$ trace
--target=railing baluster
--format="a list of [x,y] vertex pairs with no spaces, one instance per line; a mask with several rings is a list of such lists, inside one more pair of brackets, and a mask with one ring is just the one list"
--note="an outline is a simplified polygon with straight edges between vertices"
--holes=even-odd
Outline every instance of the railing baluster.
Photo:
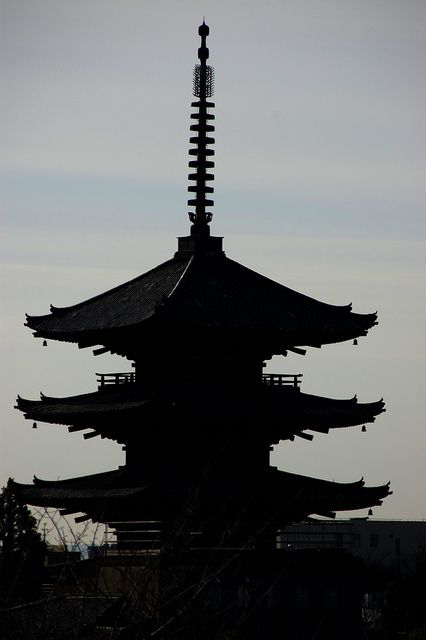
[[262,380],[263,384],[270,386],[280,386],[278,387],[287,386],[291,386],[299,391],[299,389],[301,382],[300,378],[303,374],[262,374]]
[[[97,373],[98,388],[102,388],[113,385],[114,386],[126,384],[132,384],[136,382],[136,374],[135,370],[130,372],[108,373]],[[262,383],[268,386],[278,386],[276,387],[290,386],[297,390],[300,389],[302,374],[277,374],[269,373],[267,374],[262,374]]]
[[103,373],[96,373],[98,385],[98,389],[108,386],[115,386],[119,385],[135,383],[136,381],[136,372],[132,371],[132,372]]

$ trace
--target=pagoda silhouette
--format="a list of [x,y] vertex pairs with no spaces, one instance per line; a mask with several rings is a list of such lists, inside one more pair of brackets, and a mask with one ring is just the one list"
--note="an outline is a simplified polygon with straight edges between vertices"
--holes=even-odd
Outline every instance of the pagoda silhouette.
[[203,23],[199,29],[201,43],[194,72],[189,182],[190,235],[178,238],[177,250],[169,260],[130,281],[73,306],[63,308],[51,307],[49,315],[27,317],[27,324],[37,338],[75,343],[80,348],[94,347],[93,354],[114,353],[132,362],[131,371],[123,373],[98,373],[98,391],[62,398],[43,396],[37,401],[18,397],[17,407],[28,420],[66,426],[70,432],[84,431],[84,439],[98,436],[116,441],[125,448],[125,464],[112,471],[57,481],[34,478],[33,484],[10,483],[14,491],[26,504],[60,509],[61,514],[76,514],[76,520],[104,523],[116,532],[118,552],[141,553],[180,543],[191,549],[214,548],[275,548],[276,532],[287,524],[317,515],[332,518],[339,511],[367,509],[380,504],[390,492],[389,485],[366,487],[362,479],[351,483],[331,482],[279,470],[269,464],[271,447],[284,440],[313,439],[312,432],[328,433],[330,429],[358,426],[373,422],[384,409],[384,402],[360,403],[356,397],[339,400],[304,393],[301,389],[301,374],[264,373],[266,362],[276,355],[305,354],[306,348],[357,340],[378,323],[376,313],[358,314],[350,307],[323,303],[275,282],[225,256],[221,238],[210,235],[214,161],[213,69],[207,62],[210,54],[205,42],[210,29]]

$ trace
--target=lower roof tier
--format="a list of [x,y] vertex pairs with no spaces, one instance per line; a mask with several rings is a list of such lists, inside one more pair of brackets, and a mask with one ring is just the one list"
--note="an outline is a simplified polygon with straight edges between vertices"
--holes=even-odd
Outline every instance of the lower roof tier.
[[184,391],[171,389],[164,393],[145,392],[135,385],[130,384],[114,389],[64,398],[53,398],[42,395],[40,401],[32,401],[18,397],[17,408],[22,411],[27,419],[54,424],[68,425],[71,430],[92,430],[89,435],[96,434],[124,443],[135,439],[148,442],[176,434],[183,438],[193,438],[199,431],[199,418],[203,415],[203,438],[207,436],[206,429],[212,427],[211,435],[222,436],[221,429],[226,431],[228,436],[233,433],[239,438],[252,434],[261,434],[265,441],[272,443],[287,439],[291,439],[307,430],[325,433],[330,429],[348,427],[374,422],[376,417],[385,410],[383,400],[370,403],[359,403],[356,397],[344,400],[327,398],[304,393],[292,388],[259,386],[251,388],[222,389],[218,387]]
[[43,481],[35,478],[32,485],[20,484],[10,480],[10,485],[16,496],[24,502],[35,506],[59,508],[68,514],[81,512],[94,521],[107,522],[121,520],[158,520],[170,523],[190,512],[193,526],[198,526],[205,521],[243,517],[247,520],[258,521],[269,520],[277,526],[315,514],[333,517],[336,511],[358,510],[381,505],[384,498],[390,494],[389,484],[375,487],[365,487],[363,480],[352,483],[337,483],[289,473],[270,468],[259,473],[246,475],[218,474],[213,477],[207,475],[194,484],[194,478],[172,477],[165,468],[145,475],[122,467],[114,471],[60,481]]
[[51,313],[43,316],[27,316],[27,326],[34,330],[36,336],[78,343],[82,346],[103,345],[112,351],[126,355],[133,352],[135,344],[151,343],[153,339],[159,344],[177,331],[187,336],[189,345],[195,331],[209,331],[203,337],[218,338],[228,335],[232,345],[237,337],[244,337],[245,348],[251,348],[254,339],[258,342],[267,341],[273,353],[281,353],[287,348],[303,345],[319,346],[357,338],[366,335],[369,329],[377,323],[377,315],[352,313],[351,305],[339,306],[323,303],[280,284],[228,258],[222,253],[218,255],[192,255],[175,257],[140,276],[113,289],[73,306],[62,308],[51,307]]

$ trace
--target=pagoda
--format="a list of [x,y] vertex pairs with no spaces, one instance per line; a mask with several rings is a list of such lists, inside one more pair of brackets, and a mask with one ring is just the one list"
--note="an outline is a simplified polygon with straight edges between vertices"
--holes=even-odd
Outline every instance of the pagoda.
[[269,279],[225,256],[221,238],[210,235],[214,161],[213,68],[207,64],[210,52],[205,42],[210,30],[204,22],[200,27],[199,63],[194,69],[189,182],[190,234],[179,238],[174,257],[132,280],[78,304],[63,308],[52,307],[46,316],[28,316],[26,323],[37,338],[76,343],[79,348],[92,347],[94,355],[111,352],[132,362],[127,373],[98,373],[98,391],[62,398],[42,395],[38,401],[18,397],[17,408],[31,421],[67,426],[70,432],[83,431],[84,439],[98,436],[117,441],[125,450],[125,465],[107,472],[55,481],[34,478],[33,484],[10,483],[18,496],[29,505],[58,508],[62,514],[80,514],[76,519],[107,523],[116,533],[118,549],[128,553],[163,547],[177,540],[193,548],[273,545],[277,529],[316,514],[332,518],[337,511],[364,509],[379,505],[390,492],[388,485],[367,487],[362,479],[351,483],[332,482],[289,473],[270,466],[269,457],[274,443],[297,438],[312,440],[314,432],[327,433],[331,429],[371,424],[384,409],[383,400],[362,404],[354,397],[339,400],[303,393],[300,374],[264,373],[266,362],[276,355],[305,354],[306,348],[359,339],[378,323],[376,314],[355,314],[349,306],[336,306],[316,300]]

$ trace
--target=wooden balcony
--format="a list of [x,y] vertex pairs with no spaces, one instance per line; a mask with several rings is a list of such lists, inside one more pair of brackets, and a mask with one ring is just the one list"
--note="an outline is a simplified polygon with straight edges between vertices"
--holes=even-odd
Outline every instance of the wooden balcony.
[[[98,386],[99,389],[109,388],[113,386],[132,384],[136,382],[136,374],[133,370],[132,372],[104,373],[96,373]],[[275,387],[285,387],[300,390],[301,380],[302,374],[271,374],[262,374],[262,384]],[[229,381],[233,381],[231,377]]]
[[106,373],[96,373],[97,378],[98,388],[101,389],[112,386],[132,384],[136,382],[136,374],[133,370],[132,372]]

